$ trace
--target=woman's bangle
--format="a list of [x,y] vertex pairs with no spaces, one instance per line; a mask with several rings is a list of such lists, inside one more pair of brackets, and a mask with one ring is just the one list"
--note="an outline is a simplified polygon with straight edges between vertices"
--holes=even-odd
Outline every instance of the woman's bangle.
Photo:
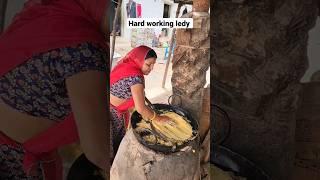
[[149,120],[152,121],[155,119],[156,115],[155,111],[152,112],[154,113],[152,118]]

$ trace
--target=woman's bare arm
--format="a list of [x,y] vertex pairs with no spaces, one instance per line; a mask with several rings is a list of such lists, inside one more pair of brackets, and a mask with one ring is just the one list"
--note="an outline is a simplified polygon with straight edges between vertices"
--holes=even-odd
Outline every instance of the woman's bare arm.
[[[136,84],[132,86],[131,85],[131,89],[132,95],[135,105],[136,110],[145,118],[150,119],[154,116],[154,111],[150,109],[150,108],[145,105],[145,101],[144,86],[141,84]],[[167,121],[168,119],[167,117],[156,115],[157,116],[153,119],[160,121]]]
[[86,71],[67,78],[66,82],[67,88],[71,103],[72,109],[76,122],[79,134],[81,147],[86,156],[91,162],[95,164],[99,167],[105,170],[109,169],[109,132],[109,121],[107,105],[107,84],[106,73],[101,72],[97,71]]

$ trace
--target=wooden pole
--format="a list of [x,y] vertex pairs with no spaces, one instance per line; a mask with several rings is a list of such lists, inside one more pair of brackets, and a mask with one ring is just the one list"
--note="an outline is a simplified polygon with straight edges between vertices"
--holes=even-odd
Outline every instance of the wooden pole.
[[5,17],[7,5],[7,0],[1,0],[0,3],[0,33],[3,31],[5,23]]
[[[167,59],[165,70],[163,79],[162,84],[162,88],[165,88],[165,85],[167,77],[168,70],[171,59],[171,55],[172,53],[175,34],[176,29],[174,28],[172,32],[171,40],[170,45],[168,57],[168,61]],[[177,19],[179,15],[180,14],[180,10],[183,4],[181,3],[179,3],[177,8],[176,17]]]
[[114,19],[113,23],[113,27],[112,36],[113,37],[112,42],[111,49],[110,64],[110,68],[112,68],[112,65],[114,53],[115,46],[116,32],[116,24],[118,20],[118,16],[119,18],[122,2],[122,0],[118,0],[118,2],[116,10]]

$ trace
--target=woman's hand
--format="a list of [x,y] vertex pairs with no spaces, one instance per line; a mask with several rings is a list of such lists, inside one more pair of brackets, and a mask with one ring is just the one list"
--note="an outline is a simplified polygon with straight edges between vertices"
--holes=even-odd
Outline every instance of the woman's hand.
[[150,108],[145,105],[145,101],[144,86],[141,84],[136,84],[132,86],[131,85],[131,90],[135,105],[135,108],[139,114],[140,114],[146,119],[152,120],[163,123],[174,123],[170,118],[166,116],[162,116],[155,114],[155,112]]
[[166,123],[171,121],[171,119],[170,118],[166,116],[162,116],[156,115],[156,118],[155,116],[154,121],[161,122],[162,123]]
[[167,116],[163,115],[161,116],[157,115],[155,119],[153,120],[156,121],[160,123],[167,123],[173,126],[175,125],[175,123],[172,119]]

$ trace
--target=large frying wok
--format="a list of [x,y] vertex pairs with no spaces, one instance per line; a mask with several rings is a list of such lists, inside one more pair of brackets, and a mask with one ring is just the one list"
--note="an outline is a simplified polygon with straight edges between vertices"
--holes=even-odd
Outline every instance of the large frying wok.
[[[152,144],[146,141],[141,137],[147,134],[141,134],[137,133],[134,129],[137,127],[137,123],[141,122],[142,117],[136,110],[131,116],[131,123],[133,130],[135,136],[140,143],[149,148],[155,151],[160,152],[166,154],[177,152],[191,143],[193,141],[188,141],[181,145],[179,145],[172,147],[167,146],[158,144]],[[162,110],[174,112],[184,117],[188,120],[189,120],[191,125],[193,129],[194,136],[197,137],[198,135],[198,124],[187,111],[183,110],[183,109],[176,106],[164,104],[153,104],[154,108],[159,109],[157,110]]]
[[253,163],[242,156],[222,146],[215,145],[211,148],[210,157],[210,162],[221,169],[226,171],[230,171],[234,173],[235,175],[240,176],[247,178],[247,180],[270,180],[271,178],[262,170],[255,165]]
[[[244,177],[248,180],[270,180],[271,178],[262,170],[253,163],[244,157],[240,155],[221,145],[227,140],[230,134],[231,126],[231,120],[228,115],[227,112],[217,105],[213,105],[211,108],[213,111],[215,116],[212,118],[211,129],[213,130],[211,135],[210,152],[210,163],[213,164],[223,170],[233,172],[235,175]],[[215,136],[218,135],[214,133],[216,129],[215,124],[219,113],[224,119],[219,119],[227,124],[226,128],[223,132],[224,136],[220,137]]]

